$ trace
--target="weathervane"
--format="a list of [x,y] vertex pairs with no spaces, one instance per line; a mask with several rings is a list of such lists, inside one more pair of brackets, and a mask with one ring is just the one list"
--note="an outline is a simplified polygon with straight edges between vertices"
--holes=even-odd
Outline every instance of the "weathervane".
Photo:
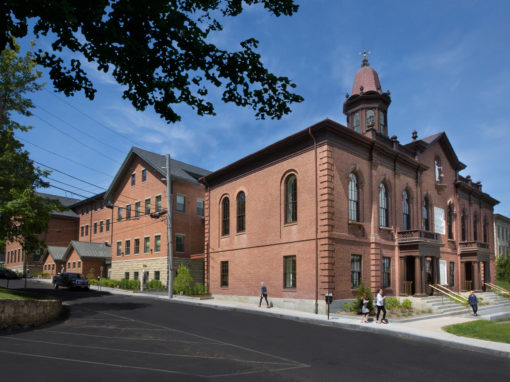
[[366,49],[362,51],[364,52],[359,52],[359,54],[363,56],[362,67],[365,66],[369,66],[368,57],[371,53],[372,52],[366,50]]

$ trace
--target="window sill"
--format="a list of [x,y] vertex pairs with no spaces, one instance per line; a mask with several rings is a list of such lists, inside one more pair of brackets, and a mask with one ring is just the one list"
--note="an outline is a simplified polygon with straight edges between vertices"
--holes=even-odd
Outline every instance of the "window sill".
[[293,293],[297,292],[297,289],[295,288],[285,288],[281,291],[284,292],[293,292]]
[[284,223],[284,227],[293,226],[297,225],[298,224],[297,220],[296,222]]
[[246,235],[246,231],[241,231],[243,232],[238,232],[237,231],[236,236],[239,236]]
[[379,229],[381,231],[391,232],[393,231],[393,227],[390,227],[380,226]]
[[361,222],[350,220],[348,222],[349,225],[359,226],[362,227],[363,225],[363,223]]

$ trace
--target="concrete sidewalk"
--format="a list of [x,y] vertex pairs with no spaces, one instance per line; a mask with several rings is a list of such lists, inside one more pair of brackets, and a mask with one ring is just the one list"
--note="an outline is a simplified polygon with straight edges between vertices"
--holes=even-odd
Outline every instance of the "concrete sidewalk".
[[[387,324],[377,324],[373,321],[363,325],[359,316],[349,316],[331,315],[329,321],[326,315],[318,315],[311,313],[274,307],[269,309],[265,307],[258,308],[258,297],[249,298],[251,303],[242,303],[211,298],[207,299],[202,299],[183,296],[176,296],[170,301],[165,293],[156,293],[134,292],[113,288],[101,287],[101,290],[109,293],[137,297],[151,298],[166,301],[170,303],[180,303],[226,310],[239,311],[299,321],[319,325],[345,328],[353,330],[361,330],[386,335],[390,335],[440,344],[458,349],[482,352],[510,359],[510,344],[488,341],[465,337],[461,337],[445,332],[441,328],[448,325],[466,322],[478,319],[484,319],[483,315],[475,317],[469,315],[455,316],[447,316],[424,318],[418,321],[404,322],[391,322]],[[92,286],[93,290],[98,290],[98,286]]]

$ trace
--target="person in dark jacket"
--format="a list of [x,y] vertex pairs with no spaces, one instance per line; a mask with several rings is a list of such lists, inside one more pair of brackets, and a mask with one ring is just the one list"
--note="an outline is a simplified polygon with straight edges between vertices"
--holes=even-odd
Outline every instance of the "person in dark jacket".
[[267,295],[267,288],[264,283],[265,282],[261,282],[261,294],[259,303],[259,307],[261,307],[262,300],[265,299],[267,306],[268,309],[270,306],[268,302]]
[[478,308],[478,301],[476,296],[474,293],[474,291],[471,291],[468,300],[469,304],[472,308],[474,316],[478,316],[477,312]]

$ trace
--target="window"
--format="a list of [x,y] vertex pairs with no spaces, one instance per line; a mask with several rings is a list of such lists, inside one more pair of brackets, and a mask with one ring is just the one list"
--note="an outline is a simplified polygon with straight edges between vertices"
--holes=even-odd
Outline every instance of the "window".
[[360,133],[360,114],[361,113],[357,112],[353,115],[353,130],[356,132]]
[[228,197],[225,197],[222,202],[222,235],[224,236],[229,234],[229,201]]
[[453,206],[451,203],[448,205],[447,212],[447,227],[448,239],[452,240],[454,238],[453,233],[453,217],[454,209],[453,211]]
[[106,219],[106,232],[109,232],[110,230],[110,219]]
[[359,204],[359,193],[358,182],[357,178],[355,174],[351,173],[349,176],[349,220],[358,222],[360,221]]
[[146,181],[147,173],[146,169],[144,169],[146,168],[142,169],[142,183]]
[[361,255],[352,255],[351,258],[351,284],[352,288],[355,288],[360,286],[361,276]]
[[437,159],[434,161],[435,173],[435,181],[440,184],[443,178],[443,169],[441,165],[441,163],[439,159]]
[[160,252],[161,246],[161,235],[155,235],[155,252]]
[[228,261],[222,261],[221,264],[220,284],[221,287],[228,287],[228,281],[229,277]]
[[76,262],[73,261],[72,266],[73,269],[76,269]]
[[402,209],[403,217],[403,230],[409,230],[411,229],[410,210],[410,203],[408,194],[405,190],[403,193]]
[[129,280],[130,276],[130,273],[129,272],[125,272],[124,280],[125,278],[125,280]]
[[97,222],[94,222],[93,229],[94,234],[97,234],[97,230],[98,226]]
[[80,236],[82,236],[83,238],[84,234],[84,226],[81,226],[80,229]]
[[386,130],[385,116],[383,111],[379,111],[379,130],[381,134],[386,135],[387,135]]
[[154,280],[155,280],[159,281],[160,279],[160,271],[154,271]]
[[244,232],[245,230],[245,202],[246,198],[245,197],[245,193],[241,191],[241,192],[238,193],[237,198],[237,232]]
[[150,214],[151,206],[151,202],[150,198],[146,198],[148,199],[145,199],[145,215],[149,215]]
[[133,272],[133,278],[134,280],[138,280],[139,278],[139,273],[140,272],[137,271]]
[[467,232],[466,227],[467,229],[466,222],[467,224],[466,217],[466,211],[467,210],[463,209],[461,217],[461,239],[462,241],[466,241],[466,236]]
[[130,240],[126,240],[125,243],[125,254],[126,256],[130,255]]
[[181,212],[185,212],[185,196],[180,194],[177,194],[176,199],[176,211]]
[[89,227],[87,224],[85,227],[85,236],[88,236],[89,232]]
[[80,269],[81,267],[81,261],[78,261],[77,264],[77,268]]
[[149,253],[150,251],[150,237],[145,237],[144,240],[144,253]]
[[202,199],[197,199],[196,202],[196,206],[197,216],[205,217],[204,216],[204,200]]
[[136,175],[137,174],[133,173],[131,175],[131,186],[135,186],[136,180]]
[[478,215],[475,213],[473,220],[473,239],[474,241],[478,241]]
[[99,232],[102,233],[103,233],[104,227],[104,222],[102,221],[100,221],[99,226]]
[[488,243],[488,226],[487,217],[484,218],[483,231],[483,238],[485,243]]
[[184,243],[185,239],[185,235],[180,234],[176,234],[176,252],[185,252],[185,248]]
[[68,262],[68,264],[67,269],[71,269],[71,262]]
[[131,205],[129,204],[127,205],[126,206],[126,220],[129,220],[131,217]]
[[141,207],[141,203],[138,201],[136,202],[135,203],[135,218],[139,218],[140,216]]
[[380,220],[379,222],[381,227],[388,227],[389,225],[388,212],[388,197],[386,187],[385,185],[381,183],[380,185],[379,196],[379,216]]
[[391,258],[387,257],[383,257],[382,262],[382,278],[383,278],[382,282],[382,286],[383,288],[387,288],[391,286],[391,277],[390,279],[391,271],[390,266],[391,262]]
[[134,241],[134,255],[139,254],[140,240],[139,238],[135,238]]
[[286,178],[285,183],[285,223],[290,223],[297,222],[297,180],[296,175],[292,174]]
[[123,211],[122,207],[118,207],[118,221],[121,221],[122,219]]
[[284,288],[296,288],[296,256],[284,256]]
[[449,287],[454,287],[455,284],[454,279],[454,272],[455,266],[454,262],[450,262],[449,265]]
[[430,231],[430,222],[429,211],[430,213],[429,206],[429,201],[427,197],[425,197],[423,201],[422,213],[423,215],[423,230],[428,231]]
[[366,111],[366,125],[367,127],[372,126],[375,124],[375,115],[374,110],[370,109]]
[[161,195],[157,195],[155,198],[155,210],[156,212],[160,212],[162,208],[161,199],[162,198]]
[[119,241],[117,243],[117,256],[121,256],[122,252],[122,243],[123,242]]

